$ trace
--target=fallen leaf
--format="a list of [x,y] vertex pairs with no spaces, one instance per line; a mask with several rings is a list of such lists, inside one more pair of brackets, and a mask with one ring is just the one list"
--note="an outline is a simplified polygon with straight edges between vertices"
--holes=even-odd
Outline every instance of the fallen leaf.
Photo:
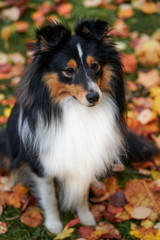
[[7,223],[0,221],[0,234],[5,234],[8,230]]
[[27,208],[25,212],[22,214],[20,218],[21,222],[22,222],[29,227],[34,228],[35,228],[42,224],[42,223],[44,219],[42,215],[42,213],[40,209],[36,207],[30,207],[28,208]]
[[109,203],[108,206],[107,211],[115,214],[123,211],[123,208],[121,207],[116,207],[112,205]]
[[0,52],[0,65],[2,65],[8,63],[8,55],[2,52]]
[[112,195],[109,201],[112,206],[117,207],[123,207],[126,203],[124,192],[124,190],[121,190],[117,192]]
[[132,214],[131,212],[131,216],[135,219],[145,219],[149,217],[151,213],[152,209],[151,211],[151,208],[144,207],[140,206],[141,207],[136,207],[134,208]]
[[125,20],[119,19],[115,21],[113,27],[113,29],[111,29],[110,34],[111,35],[115,36],[115,37],[119,36],[123,38],[128,38],[130,35],[129,27],[128,26],[124,21]]
[[125,71],[129,73],[133,73],[136,72],[137,68],[137,60],[135,54],[130,54],[122,53],[121,55],[121,59],[124,66]]
[[73,6],[71,3],[63,3],[57,6],[57,11],[60,16],[63,16],[68,15],[72,12]]
[[0,217],[2,215],[3,209],[2,205],[0,205]]
[[131,219],[131,215],[125,210],[121,211],[123,212],[117,213],[116,212],[115,218],[115,222],[123,222]]
[[147,66],[147,65],[151,66],[160,63],[160,43],[157,41],[153,39],[149,39],[151,40],[146,41],[138,47],[137,47],[135,52],[138,58],[138,60],[142,65]]
[[132,206],[137,207],[143,207],[150,208],[155,212],[158,214],[160,213],[160,203],[158,199],[159,199],[160,195],[160,188],[155,181],[148,179],[144,179],[140,180],[132,180],[128,182],[126,187],[125,194],[127,200]]
[[2,28],[1,31],[1,38],[2,38],[4,42],[4,46],[7,50],[9,47],[9,39],[11,35],[15,30],[15,28],[14,30],[12,26],[6,26]]
[[40,11],[34,11],[36,12],[32,13],[31,18],[32,16],[32,20],[36,23],[35,24],[37,27],[42,26],[43,22],[44,24],[45,19],[44,14]]
[[26,199],[27,200],[28,193],[28,189],[24,187],[23,187],[21,183],[19,183],[13,188],[13,192],[9,195],[8,204],[15,207],[16,208],[22,207],[21,206],[22,204],[25,203]]
[[93,231],[89,226],[83,226],[78,229],[78,233],[79,237],[89,239],[90,238]]
[[152,168],[151,173],[152,177],[155,181],[156,180],[160,179],[160,171],[154,170]]
[[105,204],[101,203],[102,204],[95,204],[91,206],[91,211],[93,215],[96,219],[97,221],[100,220],[103,215],[104,211],[105,213],[106,208]]
[[17,21],[20,17],[21,13],[19,8],[15,6],[13,6],[13,7],[2,10],[1,14],[1,18],[5,19],[4,20],[8,19],[13,21]]
[[118,229],[115,228],[112,224],[104,222],[100,222],[95,228],[97,230],[99,230],[104,231],[105,235],[106,238],[104,239],[119,239],[121,238],[121,234],[119,233]]
[[154,229],[160,229],[160,222],[159,222],[154,225]]
[[7,123],[8,119],[8,118],[4,116],[0,116],[0,125],[2,125],[6,123]]
[[153,227],[153,223],[154,225],[153,221],[152,221],[148,219],[141,221],[141,226],[146,228],[150,228]]
[[145,72],[144,71],[140,71],[138,72],[138,76],[137,83],[141,84],[142,85],[147,88],[150,88],[158,86],[160,83],[160,76],[159,72],[155,69],[153,69],[153,70]]
[[12,110],[11,108],[5,108],[3,112],[4,116],[7,118],[9,118],[10,115]]
[[134,12],[130,4],[121,4],[118,12],[118,17],[121,18],[129,18],[133,16],[134,14]]
[[15,28],[17,32],[24,33],[26,33],[27,32],[29,27],[29,23],[24,21],[18,21],[14,23]]
[[117,183],[117,179],[114,177],[110,177],[105,180],[106,187],[106,191],[111,195],[112,195],[120,189],[120,187]]
[[154,2],[150,1],[151,2],[144,2],[141,7],[142,8],[140,8],[142,12],[149,15],[154,13],[158,12],[158,7]]
[[103,0],[83,0],[83,5],[88,8],[93,8],[98,7],[104,4],[105,1]]
[[160,229],[157,230],[152,228],[136,227],[135,229],[130,231],[130,235],[131,235],[141,240],[156,240],[160,239]]
[[65,226],[66,227],[70,228],[80,223],[80,220],[77,218],[74,219],[68,222]]
[[138,115],[137,120],[141,122],[141,124],[143,124],[144,125],[149,123],[154,120],[157,120],[157,116],[155,112],[154,112],[149,109],[145,109],[141,111]]

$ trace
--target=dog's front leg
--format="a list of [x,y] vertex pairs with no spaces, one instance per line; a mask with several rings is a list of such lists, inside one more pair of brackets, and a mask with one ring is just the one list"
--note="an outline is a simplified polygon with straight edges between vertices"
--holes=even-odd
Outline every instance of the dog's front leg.
[[89,209],[88,203],[88,199],[89,189],[90,185],[86,186],[85,186],[83,194],[83,197],[79,204],[78,203],[77,209],[77,213],[78,217],[83,224],[86,225],[96,225],[96,222],[94,217]]
[[44,177],[42,178],[37,178],[36,180],[39,194],[40,200],[41,205],[44,210],[45,214],[45,225],[48,230],[52,233],[54,233],[56,234],[62,231],[63,227],[62,223],[61,223],[59,214],[57,200],[56,196],[54,183],[53,178],[49,177]]

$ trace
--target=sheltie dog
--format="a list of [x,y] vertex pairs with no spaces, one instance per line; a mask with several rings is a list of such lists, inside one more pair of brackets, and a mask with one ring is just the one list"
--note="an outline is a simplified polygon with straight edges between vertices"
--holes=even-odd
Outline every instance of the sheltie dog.
[[72,34],[70,29],[57,22],[49,21],[43,26],[36,31],[36,40],[34,48],[34,56],[23,77],[18,87],[17,96],[17,102],[14,107],[8,122],[7,129],[0,132],[0,157],[1,167],[7,169],[13,173],[14,179],[16,174],[28,176],[26,180],[28,182],[32,179],[36,188],[40,202],[45,214],[45,225],[50,232],[55,233],[61,232],[62,228],[58,208],[58,204],[55,186],[55,181],[58,185],[58,199],[62,209],[72,209],[76,211],[78,217],[83,224],[88,225],[95,225],[95,220],[88,206],[88,195],[90,184],[97,178],[104,175],[108,169],[110,169],[114,163],[120,163],[126,151],[125,142],[125,134],[126,130],[124,118],[124,113],[126,105],[125,94],[125,88],[122,65],[118,54],[110,37],[107,22],[99,20],[89,20],[83,19],[77,23],[74,34]]

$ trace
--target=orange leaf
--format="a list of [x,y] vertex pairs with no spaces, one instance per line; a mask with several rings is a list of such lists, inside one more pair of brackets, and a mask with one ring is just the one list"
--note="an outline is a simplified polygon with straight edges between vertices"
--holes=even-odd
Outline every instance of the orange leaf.
[[57,7],[57,11],[59,15],[64,16],[70,14],[72,10],[73,6],[71,3],[63,3],[58,6]]
[[142,85],[147,88],[155,87],[156,86],[160,84],[160,77],[159,72],[155,69],[153,69],[153,70],[145,72],[141,71],[138,72],[138,76],[137,83],[141,84]]
[[126,72],[131,73],[132,73],[136,72],[137,68],[137,60],[135,55],[134,54],[130,54],[122,53],[121,57],[122,61],[123,64]]
[[21,215],[20,220],[29,227],[34,228],[40,226],[43,221],[44,220],[40,209],[36,207],[30,207]]
[[28,31],[29,25],[27,22],[23,21],[18,21],[14,23],[15,27],[17,32],[24,33],[26,33]]
[[68,222],[65,226],[66,227],[68,227],[69,228],[74,226],[80,223],[80,220],[77,218],[74,219]]
[[122,9],[118,11],[118,16],[121,18],[129,18],[133,16],[134,15],[134,11],[131,9]]
[[149,15],[154,13],[158,12],[158,7],[155,3],[151,1],[152,2],[144,2],[142,6],[141,7],[141,11],[144,13]]
[[93,215],[96,219],[97,221],[100,220],[103,215],[104,211],[105,213],[106,208],[104,204],[102,203],[98,204],[95,204],[91,206],[91,211]]

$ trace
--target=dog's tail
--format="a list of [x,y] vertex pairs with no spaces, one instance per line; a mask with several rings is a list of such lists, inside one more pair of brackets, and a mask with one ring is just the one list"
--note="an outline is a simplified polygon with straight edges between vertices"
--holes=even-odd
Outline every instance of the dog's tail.
[[10,170],[9,171],[10,167],[10,159],[9,154],[10,150],[9,147],[9,143],[7,133],[5,129],[4,130],[0,130],[0,169],[2,174],[8,174]]
[[156,155],[158,152],[158,148],[144,138],[139,136],[128,130],[127,133],[126,137],[126,141],[128,149],[128,155],[129,159],[130,157],[134,160],[144,161],[151,157],[152,156]]

